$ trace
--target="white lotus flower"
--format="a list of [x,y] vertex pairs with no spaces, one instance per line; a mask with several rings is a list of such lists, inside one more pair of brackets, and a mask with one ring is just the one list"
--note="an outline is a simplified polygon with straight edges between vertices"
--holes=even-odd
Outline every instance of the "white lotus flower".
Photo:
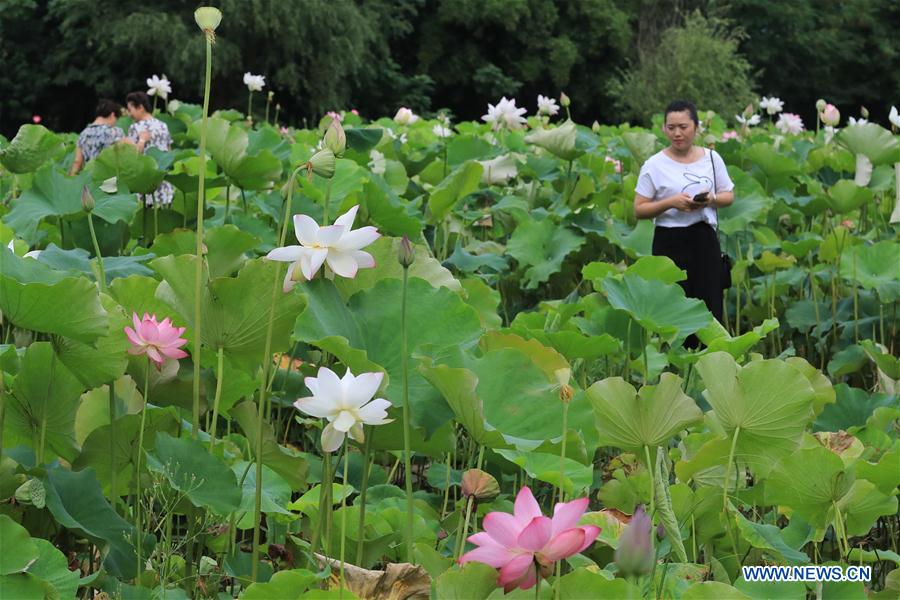
[[515,161],[511,155],[503,155],[487,161],[478,161],[484,169],[481,178],[481,182],[487,184],[495,184],[504,183],[517,175],[517,166]]
[[789,134],[796,135],[803,131],[803,124],[802,120],[798,115],[791,113],[782,113],[776,123],[776,128],[784,134]]
[[397,134],[393,130],[389,128],[385,128],[384,130],[387,134],[392,140],[399,140],[401,144],[406,144],[408,139],[406,133]]
[[397,124],[402,125],[410,125],[416,122],[419,117],[413,113],[411,109],[404,107],[398,108],[398,110],[393,119]]
[[383,373],[369,372],[354,376],[348,369],[342,378],[326,367],[319,367],[318,377],[306,377],[304,381],[307,388],[312,392],[312,396],[298,399],[293,405],[300,411],[314,417],[327,419],[328,423],[322,433],[321,439],[322,447],[325,452],[334,452],[340,448],[347,434],[354,440],[361,443],[365,441],[363,425],[379,425],[391,422],[387,417],[387,409],[391,407],[390,401],[382,398],[372,399],[377,392],[383,379]]
[[[25,253],[24,258],[29,258],[38,259],[42,251],[40,250],[33,250]],[[15,239],[11,239],[7,247],[11,251],[15,254],[15,250],[14,245]]]
[[848,121],[850,126],[863,125],[868,123],[868,119],[862,117],[858,119],[853,117],[849,117],[849,121]]
[[373,149],[370,153],[370,160],[368,164],[369,167],[372,172],[379,175],[383,175],[386,170],[386,163],[385,154]]
[[764,109],[770,115],[775,115],[783,110],[783,101],[775,97],[768,98],[764,96],[760,102],[760,109]]
[[892,106],[888,117],[891,124],[895,127],[900,128],[900,115],[896,106]]
[[356,205],[335,220],[334,225],[321,227],[311,217],[302,214],[294,215],[295,234],[301,245],[296,245],[276,248],[267,254],[267,259],[290,263],[284,282],[283,288],[286,293],[293,288],[301,275],[311,281],[322,265],[326,262],[334,273],[342,277],[354,278],[359,268],[371,268],[376,265],[372,255],[361,250],[381,236],[375,227],[367,226],[352,231],[352,225],[359,207]]
[[748,126],[754,126],[759,124],[761,120],[760,115],[754,114],[748,118],[746,118],[740,115],[735,116],[736,121],[742,125]]
[[243,82],[248,88],[252,92],[257,91],[261,91],[265,85],[265,77],[262,75],[254,75],[249,72],[246,72],[243,77]]
[[449,127],[439,123],[433,126],[432,130],[435,135],[440,138],[447,138],[453,136],[453,131]]
[[504,96],[496,105],[488,104],[488,113],[482,116],[482,120],[492,124],[493,129],[504,127],[508,129],[517,129],[526,123],[526,119],[522,116],[527,112],[525,108],[516,108],[515,99],[508,99]]
[[557,114],[560,109],[556,102],[556,100],[539,94],[537,98],[538,114],[552,116]]
[[147,90],[148,95],[152,96],[156,95],[165,100],[172,91],[171,84],[169,80],[163,74],[162,78],[154,75],[146,80],[147,85],[149,89]]

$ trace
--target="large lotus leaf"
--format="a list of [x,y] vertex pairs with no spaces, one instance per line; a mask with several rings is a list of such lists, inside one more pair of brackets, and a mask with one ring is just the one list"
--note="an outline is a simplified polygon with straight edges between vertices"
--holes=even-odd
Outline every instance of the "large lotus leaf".
[[[281,279],[278,273],[280,265],[274,262],[258,259],[247,261],[236,277],[220,277],[206,283],[206,269],[204,264],[202,344],[212,352],[221,347],[234,364],[254,373],[262,360],[270,308],[272,303],[273,282],[277,277],[278,287],[274,295],[275,306],[271,352],[283,352],[289,348],[290,328],[297,314],[303,309],[303,297],[293,293],[284,294],[281,290]],[[187,336],[193,340],[195,300],[194,296],[196,257],[192,255],[164,256],[150,264],[164,279],[156,291],[156,296],[175,308],[188,327]]]
[[534,339],[530,340],[518,335],[504,332],[493,331],[485,333],[480,340],[479,345],[483,352],[488,352],[505,348],[512,348],[522,352],[531,358],[535,365],[539,367],[550,380],[555,379],[558,371],[562,369],[569,369],[570,365],[562,355],[554,349]]
[[559,158],[566,161],[572,161],[584,154],[584,149],[576,147],[577,131],[574,122],[568,120],[561,125],[550,129],[536,129],[524,137],[525,142],[542,148]]
[[48,216],[66,216],[83,212],[81,201],[82,188],[90,180],[86,171],[74,177],[70,177],[53,165],[47,164],[34,173],[32,187],[25,191],[13,204],[12,209],[2,220],[21,237],[34,243],[34,236],[41,219]]
[[189,438],[177,438],[161,431],[156,433],[155,446],[152,452],[147,452],[147,466],[152,470],[164,475],[173,488],[184,493],[194,506],[205,508],[219,515],[227,515],[239,507],[241,499],[241,490],[238,486],[235,474],[200,442]]
[[586,392],[593,407],[596,426],[600,434],[600,444],[612,446],[633,452],[642,452],[644,447],[652,447],[666,443],[675,433],[702,419],[702,413],[691,398],[682,392],[682,380],[672,373],[663,373],[658,385],[644,385],[638,393],[633,386],[620,377],[607,378],[592,385]]
[[729,206],[718,210],[717,215],[719,228],[722,233],[729,235],[745,230],[754,223],[764,222],[767,214],[775,204],[775,200],[766,194],[761,185],[753,177],[741,170],[733,168],[728,171],[735,185],[735,201]]
[[[402,406],[400,318],[402,282],[395,279],[383,279],[370,288],[353,295],[346,305],[333,284],[324,280],[315,280],[303,286],[308,298],[308,308],[296,319],[294,338],[316,345],[337,357],[355,373],[383,369],[389,376],[383,396],[397,406]],[[436,392],[415,371],[415,362],[412,357],[421,351],[435,351],[473,344],[482,332],[478,313],[453,292],[444,287],[436,288],[426,281],[411,277],[408,282],[407,313],[407,342],[409,366],[409,392],[413,424],[424,427],[430,434],[450,418],[451,414]]]
[[777,526],[751,521],[729,503],[729,513],[733,518],[738,531],[743,539],[753,547],[767,552],[777,559],[779,564],[807,564],[811,561],[806,554],[789,546],[785,541],[781,530]]
[[59,136],[51,132],[42,125],[28,124],[22,126],[8,146],[0,149],[0,162],[10,171],[14,173],[27,173],[37,170],[43,163],[51,158],[61,148],[63,141]]
[[263,189],[269,186],[282,175],[282,163],[271,151],[264,149],[254,156],[248,156],[249,139],[246,131],[241,127],[229,124],[225,119],[210,118],[207,125],[207,148],[213,158],[231,180],[239,187],[246,189]]
[[[640,588],[622,578],[608,579],[605,574],[595,572],[590,568],[580,568],[562,577],[559,583],[559,600],[581,600],[588,597],[594,600],[638,600],[642,597]],[[525,598],[524,594],[518,598]]]
[[769,333],[779,327],[778,319],[772,318],[764,321],[759,325],[739,336],[733,338],[719,321],[713,319],[708,326],[698,331],[697,336],[707,347],[705,354],[720,351],[727,352],[737,359],[742,356],[753,347]]
[[26,529],[3,513],[0,517],[0,539],[3,543],[4,548],[9,549],[15,548],[15,551],[7,551],[0,553],[0,576],[25,571],[31,562],[38,558],[39,551],[37,546]]
[[[270,468],[284,479],[295,492],[303,489],[306,484],[308,465],[305,459],[292,450],[278,444],[271,424],[264,421],[262,431],[262,461],[265,466]],[[255,404],[248,401],[233,407],[230,412],[246,435],[251,451],[255,455],[257,444],[257,408]]]
[[765,189],[770,192],[779,187],[790,187],[791,177],[803,173],[799,163],[790,156],[782,152],[777,151],[773,145],[766,143],[755,143],[745,150],[745,156],[762,171],[762,183]]
[[184,326],[184,322],[172,307],[156,297],[155,293],[160,283],[157,279],[135,275],[113,280],[108,288],[108,292],[125,311],[127,317],[135,313],[141,316],[145,313],[154,314],[161,320],[167,317],[171,318],[175,326]]
[[535,339],[548,348],[552,348],[561,354],[569,361],[580,359],[591,361],[606,356],[615,354],[621,351],[621,342],[606,332],[600,335],[585,335],[576,330],[566,329],[554,332],[550,332],[522,327],[513,327],[510,331],[527,339]]
[[[107,495],[121,496],[133,492],[135,467],[141,419],[141,414],[127,414],[116,419],[114,434],[108,422],[96,428],[86,438],[79,455],[72,465],[74,469],[92,468]],[[176,436],[179,432],[180,420],[174,407],[159,408],[147,406],[146,411],[143,448],[145,452],[152,450],[156,442],[155,434],[161,430]],[[111,490],[113,464],[115,464],[116,490]],[[142,467],[146,468],[146,461],[142,460]]]
[[900,485],[900,445],[895,444],[895,448],[881,457],[877,463],[873,463],[865,461],[857,462],[855,466],[857,477],[872,482],[882,493],[889,494],[893,494]]
[[772,461],[793,451],[799,443],[802,435],[813,416],[812,404],[815,398],[815,392],[808,378],[795,367],[777,359],[752,362],[742,369],[727,352],[716,352],[704,356],[696,365],[706,387],[704,395],[714,409],[716,418],[729,438],[737,437],[735,456],[741,461],[753,465],[759,475],[765,476]]
[[878,490],[873,482],[857,479],[843,498],[837,502],[837,507],[841,512],[848,536],[862,536],[869,532],[879,517],[897,514],[898,501],[896,496],[886,494]]
[[859,345],[863,350],[866,356],[876,364],[878,370],[890,379],[895,380],[900,379],[900,358],[897,358],[888,352],[887,348],[870,340],[862,340]]
[[[753,600],[805,600],[807,597],[807,591],[805,583],[801,581],[747,581],[740,575],[734,582],[734,587],[747,595]],[[829,596],[823,596],[823,598],[829,598]]]
[[634,159],[634,165],[642,165],[649,157],[655,153],[658,143],[657,137],[652,133],[644,131],[628,131],[622,134],[622,140],[630,153]]
[[840,131],[837,137],[837,141],[855,155],[864,155],[875,165],[892,163],[900,161],[900,144],[891,132],[875,123],[867,123],[862,125],[849,126]]
[[850,387],[844,383],[833,386],[836,394],[836,402],[825,406],[823,412],[817,417],[813,427],[813,431],[832,431],[847,430],[851,427],[857,427],[865,425],[867,419],[878,407],[896,406],[896,398],[889,394],[872,393],[871,395],[864,390]]
[[486,600],[497,587],[497,570],[486,564],[478,562],[470,562],[460,567],[455,567],[447,570],[435,580],[436,597],[448,600]]
[[875,289],[883,303],[890,303],[900,299],[900,245],[894,240],[884,240],[871,245],[857,245],[846,248],[842,254],[840,265],[841,276],[851,281],[856,282],[866,289]]
[[428,200],[428,206],[430,213],[430,223],[440,223],[464,197],[477,190],[484,170],[483,166],[477,162],[467,162],[452,172],[439,184],[432,190]]
[[526,267],[524,275],[527,289],[536,289],[540,283],[546,282],[554,274],[560,271],[564,260],[569,254],[577,250],[585,243],[585,239],[571,230],[553,222],[549,217],[539,221],[530,218],[518,223],[508,243],[507,252],[517,260],[522,267]]
[[101,298],[101,302],[109,317],[109,327],[107,333],[92,344],[88,344],[69,338],[59,337],[54,341],[59,360],[82,382],[85,388],[93,388],[107,382],[112,381],[124,374],[127,363],[126,352],[128,344],[124,332],[124,327],[131,324],[131,319],[112,298],[104,294]]
[[0,575],[0,593],[2,593],[4,598],[21,598],[31,600],[59,600],[60,597],[58,591],[48,582],[35,575],[26,572],[7,575]]
[[[75,598],[81,579],[78,571],[71,571],[66,556],[50,542],[44,539],[36,538],[32,540],[37,546],[39,553],[37,559],[28,569],[28,573],[38,577],[45,582],[51,585],[57,593],[59,598]],[[0,591],[4,587],[0,583]]]
[[422,230],[423,219],[417,205],[400,198],[383,178],[375,174],[369,173],[369,180],[364,185],[363,202],[370,220],[384,232],[393,235],[407,235],[412,239],[418,239]]
[[15,379],[10,394],[5,402],[4,443],[8,445],[25,444],[38,451],[43,442],[45,463],[49,456],[60,456],[69,461],[73,460],[77,453],[74,429],[74,422],[83,386],[58,358],[49,342],[35,342],[28,347],[23,358],[21,370]]
[[[521,350],[507,347],[487,352],[480,357],[465,355],[455,365],[422,363],[418,370],[443,396],[452,409],[457,419],[479,443],[492,448],[507,448],[512,445],[519,450],[530,451],[549,441],[558,441],[562,435],[562,412],[559,402],[558,383],[551,377],[527,354]],[[585,394],[576,394],[569,406],[569,423],[571,428],[577,429],[590,421],[591,407]],[[515,372],[515,377],[501,376]]]
[[[204,243],[206,247],[206,258],[211,278],[230,275],[239,269],[245,260],[245,254],[256,247],[260,241],[257,237],[230,224],[204,229]],[[193,230],[177,229],[175,231],[157,236],[149,249],[150,253],[157,256],[195,254],[196,250],[196,234]]]
[[116,143],[104,149],[94,160],[93,181],[98,184],[116,176],[116,181],[125,184],[130,191],[142,194],[149,194],[154,192],[161,183],[165,173],[158,169],[157,163],[152,157],[144,155],[132,144]]
[[[59,271],[67,271],[86,275],[88,279],[94,280],[100,275],[95,266],[96,262],[85,249],[78,248],[64,250],[51,243],[38,257],[39,262]],[[116,278],[134,275],[152,275],[153,271],[143,264],[153,258],[152,254],[143,256],[112,256],[104,258],[104,268],[107,284]]]
[[565,468],[564,476],[560,471],[561,463],[559,455],[539,452],[527,452],[499,449],[493,451],[521,468],[531,478],[546,482],[556,487],[563,487],[567,497],[583,496],[591,486],[593,478],[593,471],[591,465],[585,465],[568,457],[564,458]]
[[824,530],[834,517],[834,506],[847,494],[853,483],[853,472],[845,472],[843,462],[837,454],[821,446],[798,450],[792,454],[781,459],[772,470],[767,481],[765,491],[767,502],[787,506],[813,526]]
[[603,280],[602,286],[611,305],[627,312],[646,329],[659,334],[665,339],[676,343],[709,324],[712,317],[702,301],[686,297],[682,288],[675,284],[666,284],[656,281],[649,281],[635,275],[625,275],[620,279],[609,277]]
[[705,582],[696,583],[687,588],[680,597],[683,600],[752,600],[752,598],[730,585],[716,581],[703,581]]
[[[655,280],[670,284],[685,280],[687,276],[686,272],[679,268],[669,257],[663,256],[643,256],[625,270],[625,273],[638,276],[648,280]],[[602,280],[608,273],[598,274],[594,278]],[[607,265],[607,263],[598,263],[602,265]],[[589,275],[585,273],[586,278]]]
[[[376,283],[384,279],[403,279],[403,268],[397,259],[401,240],[398,238],[382,237],[364,249],[375,258],[375,268],[359,270],[355,278],[335,278],[334,283],[344,298],[348,298],[359,291],[372,288]],[[457,292],[462,289],[459,281],[436,259],[431,256],[427,246],[418,244],[413,245],[415,259],[408,271],[410,278],[417,278],[427,281],[435,287],[445,287]]]
[[842,214],[849,213],[858,209],[865,204],[871,202],[874,194],[870,189],[856,185],[852,180],[846,179],[841,179],[828,189],[829,206],[835,213]]
[[[134,577],[138,567],[134,544],[138,536],[136,529],[116,513],[104,496],[94,473],[90,468],[75,472],[57,466],[48,469],[43,481],[47,492],[46,505],[57,523],[64,527],[78,531],[99,545],[104,546],[104,566],[110,574],[121,579],[130,579]],[[143,541],[143,556],[150,556],[156,538],[145,534]]]
[[[254,529],[255,514],[256,464],[245,461],[239,461],[230,466],[239,484],[242,480],[241,488],[242,492],[238,512],[241,516],[237,522],[236,526],[241,529]],[[266,514],[277,514],[292,515],[285,507],[291,500],[292,488],[278,473],[266,466],[262,465],[263,481],[261,488],[261,511]]]
[[250,584],[241,595],[242,600],[270,600],[274,599],[289,600],[300,600],[308,588],[320,580],[317,574],[305,569],[293,569],[276,572],[269,581],[264,583],[258,582]]

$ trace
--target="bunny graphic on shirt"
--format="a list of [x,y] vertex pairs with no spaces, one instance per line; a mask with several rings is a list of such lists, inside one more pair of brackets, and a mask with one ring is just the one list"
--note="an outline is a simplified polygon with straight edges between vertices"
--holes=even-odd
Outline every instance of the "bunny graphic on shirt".
[[683,174],[688,183],[682,188],[682,193],[686,193],[692,196],[705,192],[708,192],[712,190],[712,179],[703,175],[698,175],[689,171],[685,171]]

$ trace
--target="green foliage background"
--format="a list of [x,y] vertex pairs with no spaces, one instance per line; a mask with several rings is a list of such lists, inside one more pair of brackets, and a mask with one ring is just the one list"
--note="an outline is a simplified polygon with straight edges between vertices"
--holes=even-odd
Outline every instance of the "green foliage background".
[[[242,72],[262,73],[282,108],[283,120],[297,124],[334,109],[356,108],[365,115],[388,114],[405,104],[420,112],[449,107],[459,118],[478,118],[485,110],[485,101],[513,95],[532,112],[537,93],[556,95],[563,89],[573,100],[574,116],[583,122],[649,121],[648,108],[623,102],[622,94],[651,72],[664,73],[671,63],[706,76],[685,89],[686,93],[722,96],[714,108],[738,110],[739,99],[753,83],[755,93],[777,95],[808,122],[814,122],[813,102],[825,96],[849,116],[865,105],[882,122],[891,103],[900,99],[900,4],[892,0],[798,0],[788,3],[765,0],[359,0],[211,0],[225,15],[217,37],[213,107],[243,107],[247,101]],[[78,130],[89,120],[97,97],[123,98],[129,90],[144,89],[147,76],[165,73],[173,83],[175,98],[196,102],[201,95],[203,43],[191,16],[199,2],[168,0],[136,3],[107,0],[0,0],[0,133],[10,136],[35,113],[53,130]],[[681,26],[693,10],[729,23],[717,40],[695,38],[689,27],[678,35],[668,29]],[[687,58],[712,55],[728,66],[748,61],[747,75],[685,63]],[[636,89],[655,103],[666,96],[667,87],[655,79]],[[668,61],[660,45],[678,49],[680,60]],[[258,98],[254,105],[262,112],[265,103]]]

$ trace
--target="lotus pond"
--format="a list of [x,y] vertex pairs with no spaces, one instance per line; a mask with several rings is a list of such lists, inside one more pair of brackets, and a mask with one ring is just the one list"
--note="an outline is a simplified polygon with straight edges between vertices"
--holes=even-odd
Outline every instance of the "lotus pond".
[[[370,120],[349,112],[334,113],[309,130],[248,121],[241,112],[175,102],[156,112],[175,139],[170,152],[112,145],[78,175],[67,176],[77,135],[25,124],[11,141],[0,137],[0,313],[0,541],[0,595],[4,598],[741,598],[895,598],[900,594],[898,492],[900,481],[900,363],[896,356],[900,263],[900,145],[897,134],[873,123],[795,133],[764,123],[730,131],[727,116],[703,113],[704,139],[722,155],[737,189],[734,205],[719,211],[723,246],[734,262],[723,325],[677,284],[685,275],[667,258],[649,256],[653,224],[633,220],[632,201],[639,166],[665,142],[658,128],[576,124],[559,114],[521,117],[505,98],[487,122],[455,122],[406,114]],[[870,565],[870,581],[758,583],[743,579],[742,565]],[[146,206],[136,198],[166,180],[177,190],[170,206]],[[691,333],[704,342],[699,350],[684,347]]]

